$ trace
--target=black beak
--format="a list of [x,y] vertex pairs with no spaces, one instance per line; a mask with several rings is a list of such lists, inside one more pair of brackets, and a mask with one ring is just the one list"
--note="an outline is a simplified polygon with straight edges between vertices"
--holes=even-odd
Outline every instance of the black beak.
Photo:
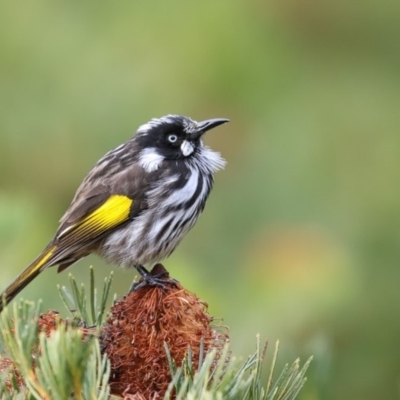
[[225,123],[230,122],[230,120],[229,119],[221,118],[213,118],[215,119],[211,119],[199,122],[197,127],[198,129],[198,133],[201,135],[205,133],[205,132]]

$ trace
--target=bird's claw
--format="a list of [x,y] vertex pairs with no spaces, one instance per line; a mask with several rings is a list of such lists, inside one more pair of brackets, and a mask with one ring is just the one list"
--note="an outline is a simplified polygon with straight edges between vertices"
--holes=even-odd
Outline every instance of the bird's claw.
[[160,287],[164,290],[167,290],[168,286],[177,287],[179,282],[177,280],[170,278],[168,272],[161,264],[157,264],[151,272],[147,271],[143,266],[138,266],[137,269],[142,278],[139,282],[132,283],[129,293],[136,291],[146,286],[155,286]]

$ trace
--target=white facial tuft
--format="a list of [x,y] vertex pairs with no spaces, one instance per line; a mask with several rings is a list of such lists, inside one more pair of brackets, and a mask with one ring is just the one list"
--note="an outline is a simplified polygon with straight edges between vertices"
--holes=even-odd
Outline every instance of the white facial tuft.
[[186,157],[192,154],[194,150],[194,146],[190,141],[184,140],[181,145],[181,150],[183,155]]
[[205,146],[200,147],[200,151],[196,157],[194,157],[197,164],[201,169],[214,173],[225,168],[226,162],[221,156],[218,152],[213,151]]
[[139,165],[140,165],[149,173],[157,170],[160,166],[164,159],[164,157],[157,152],[155,148],[147,148],[143,150],[142,150],[139,157]]

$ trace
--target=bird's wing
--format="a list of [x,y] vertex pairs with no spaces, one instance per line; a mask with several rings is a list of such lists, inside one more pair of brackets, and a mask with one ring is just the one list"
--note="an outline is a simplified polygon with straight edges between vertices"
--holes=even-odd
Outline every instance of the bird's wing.
[[60,226],[56,236],[57,241],[65,246],[75,243],[79,243],[83,244],[98,237],[129,220],[131,217],[131,210],[135,200],[125,195],[119,194],[115,194],[103,193],[87,199],[76,207],[68,220]]
[[44,251],[45,259],[41,261],[40,270],[58,264],[72,264],[76,261],[90,252],[91,246],[105,235],[128,221],[132,218],[132,209],[134,209],[135,200],[125,195],[104,193],[92,197],[87,201],[79,204],[74,214],[74,218],[66,221],[60,226],[55,237],[50,244],[48,249]]
[[112,175],[112,180],[104,179],[100,181],[86,179],[87,185],[80,188],[68,210],[62,218],[60,226],[53,242],[57,247],[50,261],[52,265],[62,262],[74,256],[82,257],[82,253],[94,243],[112,231],[136,217],[147,207],[146,194],[150,185],[160,178],[156,173],[150,176],[143,173],[143,169],[136,165],[123,169],[120,173]]
[[[125,195],[103,193],[95,196],[91,196],[87,201],[77,206],[75,217],[71,222],[65,221],[60,227],[55,238],[35,260],[5,289],[2,294],[8,302],[13,298],[31,281],[44,269],[53,265],[60,264],[59,272],[66,268],[80,258],[87,254],[89,246],[107,232],[119,226],[129,220],[134,201],[135,200]],[[3,306],[2,300],[0,297],[0,312]]]

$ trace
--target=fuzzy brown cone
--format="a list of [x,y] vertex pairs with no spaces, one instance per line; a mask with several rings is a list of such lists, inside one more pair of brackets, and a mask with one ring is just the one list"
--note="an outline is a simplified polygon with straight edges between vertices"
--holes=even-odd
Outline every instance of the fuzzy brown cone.
[[[114,304],[110,311],[108,319],[101,336],[102,348],[109,358],[111,363],[111,372],[110,383],[111,393],[129,399],[159,399],[163,397],[171,379],[164,343],[167,344],[172,357],[179,366],[190,347],[193,361],[196,368],[199,361],[201,342],[203,342],[205,351],[212,348],[221,349],[228,339],[228,334],[216,331],[211,325],[214,319],[207,314],[207,304],[185,289],[178,283],[164,287],[152,286],[145,286],[129,294]],[[152,275],[168,274],[159,263],[152,271]]]

